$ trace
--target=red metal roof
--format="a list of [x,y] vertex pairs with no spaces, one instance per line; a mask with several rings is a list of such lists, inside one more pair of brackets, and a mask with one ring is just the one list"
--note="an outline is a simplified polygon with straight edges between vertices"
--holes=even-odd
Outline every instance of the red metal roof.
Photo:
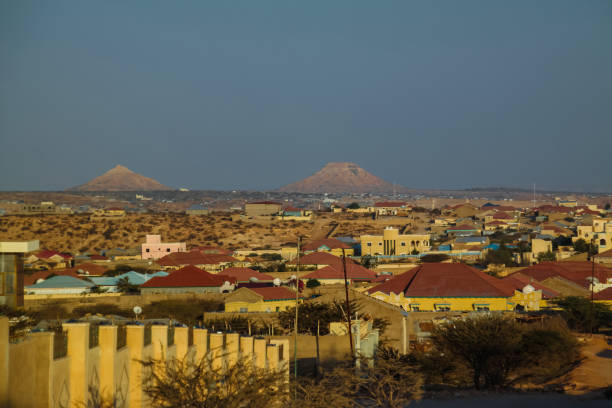
[[[335,266],[342,265],[342,260],[341,258],[326,252],[314,252],[300,257],[300,265],[328,265]],[[351,263],[355,263],[353,260],[347,257],[346,260],[347,265]],[[297,265],[297,259],[295,259],[291,261],[288,264]]]
[[537,282],[532,278],[526,275],[524,275],[519,272],[505,277],[502,280],[512,285],[516,289],[520,291],[527,285],[531,285],[534,289],[542,291],[542,299],[550,299],[555,298],[560,296],[559,292],[549,288],[548,287]]
[[498,212],[493,215],[493,219],[504,219],[508,220],[510,219],[514,219],[514,217],[510,215],[505,212]]
[[540,282],[552,277],[560,277],[573,282],[588,289],[590,286],[590,279],[592,274],[601,282],[605,282],[612,277],[612,269],[606,267],[600,264],[583,261],[568,261],[566,262],[563,261],[559,262],[545,262],[533,265],[518,272],[527,275]]
[[229,262],[235,262],[238,260],[228,255],[220,254],[204,254],[196,250],[186,252],[177,252],[171,253],[163,257],[156,261],[157,264],[163,266],[173,266],[196,265],[217,264]]
[[612,301],[612,287],[609,287],[599,292],[594,294],[594,300],[605,300]]
[[72,259],[72,256],[68,254],[61,253],[57,251],[51,250],[42,250],[36,254],[36,257],[40,259],[47,259],[52,257],[53,256],[57,255],[63,258],[64,259]]
[[465,224],[463,224],[458,226],[452,227],[450,227],[446,230],[455,231],[463,231],[480,230],[477,227]]
[[[342,266],[327,266],[301,277],[301,279],[344,279],[344,274]],[[376,277],[375,273],[358,264],[347,264],[346,268],[347,272],[347,278],[351,280],[370,281],[374,280]]]
[[271,281],[275,278],[273,276],[262,273],[249,268],[243,267],[232,267],[222,270],[221,274],[235,278],[239,282],[249,282],[251,277],[255,277],[260,281]]
[[319,248],[324,245],[331,249],[349,249],[352,247],[345,243],[336,239],[332,238],[328,238],[326,239],[322,239],[310,242],[304,245],[302,249],[306,251],[313,251]]
[[511,297],[514,293],[513,286],[476,269],[461,263],[425,263],[368,290],[368,293],[382,292],[388,294],[392,292],[396,294],[403,293],[405,297]]
[[225,281],[229,281],[231,283],[235,283],[236,279],[228,276],[212,274],[196,267],[192,265],[188,265],[171,273],[170,275],[163,277],[155,277],[144,283],[141,287],[159,288],[168,287],[219,287],[223,285]]

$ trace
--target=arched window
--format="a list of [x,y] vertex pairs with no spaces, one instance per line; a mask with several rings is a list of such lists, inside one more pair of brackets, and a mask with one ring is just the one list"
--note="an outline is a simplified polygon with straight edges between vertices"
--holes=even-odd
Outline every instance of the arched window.
[[413,241],[415,240],[411,241],[411,246],[414,247],[415,247],[415,241]]
[[604,239],[600,239],[600,241],[599,245],[602,246],[606,246],[606,240]]

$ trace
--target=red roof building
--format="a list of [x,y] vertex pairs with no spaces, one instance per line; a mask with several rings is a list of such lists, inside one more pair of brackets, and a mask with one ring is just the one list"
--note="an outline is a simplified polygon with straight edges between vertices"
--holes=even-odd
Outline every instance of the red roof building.
[[545,262],[533,265],[519,271],[522,274],[530,277],[539,282],[544,282],[548,279],[552,278],[559,277],[572,282],[589,290],[592,275],[601,283],[612,282],[612,269],[606,267],[600,264],[588,262],[567,261],[567,262],[562,261],[560,262]]
[[225,265],[238,261],[231,256],[222,254],[215,254],[203,253],[197,250],[193,250],[188,252],[173,252],[163,257],[156,261],[157,264],[164,267],[182,267],[188,265],[193,265],[205,267],[208,266],[215,266],[210,269],[220,269],[220,265]]
[[[344,272],[342,267],[334,266],[326,266],[301,277],[301,279],[316,279],[323,283],[338,283],[338,281],[344,282]],[[353,263],[346,265],[347,281],[352,282],[358,281],[365,282],[369,282],[376,279],[376,274],[364,267],[358,264]],[[332,281],[330,282],[324,282],[326,281]]]
[[459,263],[425,263],[366,291],[371,294],[378,292],[389,294],[402,294],[406,297],[440,298],[491,297],[499,297],[506,298],[514,295],[514,287],[508,283],[487,274],[467,265]]
[[270,281],[275,280],[273,276],[262,273],[249,268],[243,267],[231,267],[223,270],[220,274],[234,278],[235,278],[238,283],[250,282],[251,278],[255,278],[259,281]]
[[189,292],[220,292],[233,290],[236,282],[235,278],[223,275],[212,274],[196,267],[192,265],[188,265],[171,273],[167,276],[162,277],[158,276],[151,279],[141,285],[141,292],[144,288],[144,293],[159,292],[170,292],[174,293]]
[[[324,252],[314,252],[300,257],[300,265],[319,266],[328,266],[326,265],[342,268],[343,261],[340,257]],[[346,265],[355,263],[352,259],[347,257],[346,260]],[[297,259],[294,259],[287,264],[296,265],[297,263]]]
[[325,247],[329,250],[338,249],[351,249],[351,246],[339,240],[332,238],[328,238],[309,242],[301,247],[305,251],[318,251],[321,247]]

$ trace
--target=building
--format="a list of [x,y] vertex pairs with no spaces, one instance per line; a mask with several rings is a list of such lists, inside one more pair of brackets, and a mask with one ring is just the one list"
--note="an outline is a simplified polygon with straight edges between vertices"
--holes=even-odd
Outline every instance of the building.
[[514,310],[516,306],[513,300],[516,291],[512,285],[469,266],[461,263],[425,263],[417,267],[394,277],[381,284],[367,290],[368,295],[410,311],[500,311]]
[[271,201],[263,201],[259,202],[245,203],[245,210],[246,216],[250,217],[269,216],[274,216],[278,215],[281,211],[282,207],[280,203],[275,202]]
[[530,277],[519,272],[502,278],[502,280],[509,283],[515,288],[515,294],[519,295],[514,297],[517,304],[517,309],[529,311],[532,310],[538,310],[549,306],[548,302],[556,298],[560,297],[560,293],[536,281]]
[[192,265],[188,265],[171,273],[167,276],[160,276],[150,279],[141,286],[141,294],[162,293],[205,293],[209,292],[218,293],[224,293],[234,291],[236,280],[228,276],[212,274],[196,267]]
[[[342,268],[343,264],[343,260],[339,257],[326,252],[314,252],[300,257],[299,262],[300,267],[307,267],[311,268],[318,269],[322,268],[326,266],[333,266],[337,269]],[[345,261],[347,265],[356,263],[350,258],[346,256]],[[297,265],[297,258],[287,263],[289,265]]]
[[109,207],[111,208],[95,209],[92,214],[90,218],[120,218],[125,217],[126,213],[125,209],[118,207]]
[[591,288],[591,282],[593,282],[593,291],[596,293],[612,286],[612,269],[597,263],[587,262],[561,261],[563,262],[543,262],[518,271],[524,275],[531,277],[537,282],[550,288],[558,292],[563,296],[588,296]]
[[199,268],[204,269],[210,272],[218,272],[230,266],[233,266],[238,260],[231,256],[223,254],[215,254],[203,253],[197,250],[193,250],[188,252],[177,252],[171,253],[163,257],[155,262],[166,270],[174,270],[189,265],[193,265]]
[[324,252],[332,254],[336,256],[343,256],[343,250],[346,256],[354,256],[354,249],[349,245],[337,239],[332,238],[328,238],[309,242],[301,247],[305,254],[316,252]]
[[531,258],[532,262],[537,262],[538,259],[538,255],[547,253],[552,251],[553,247],[552,246],[552,241],[543,239],[535,238],[531,240]]
[[94,283],[71,276],[62,275],[60,276],[54,276],[37,283],[25,287],[27,294],[40,295],[76,295],[90,292],[92,287],[96,286]]
[[447,235],[456,237],[457,236],[474,236],[480,234],[480,228],[464,224],[462,225],[456,226],[448,228],[445,232]]
[[[344,268],[338,264],[334,266],[326,266],[311,272],[301,277],[302,280],[317,279],[322,285],[337,284],[344,284]],[[370,282],[376,279],[376,275],[375,273],[360,265],[355,263],[348,263],[346,267],[347,280],[349,284],[357,282]]]
[[186,214],[187,214],[191,216],[208,215],[210,214],[210,211],[206,208],[200,204],[195,204],[186,209]]
[[168,273],[163,271],[156,272],[152,274],[145,274],[133,271],[129,271],[120,275],[109,277],[106,276],[90,277],[89,280],[101,289],[105,289],[108,293],[118,292],[118,287],[119,281],[126,279],[129,284],[139,286],[151,279],[158,276],[168,276]]
[[416,251],[420,253],[430,250],[430,234],[399,234],[398,230],[392,227],[388,227],[383,231],[383,235],[363,235],[360,237],[361,241],[361,251],[362,255],[369,255],[373,256],[378,255],[408,255]]
[[62,213],[69,214],[73,211],[69,208],[61,206],[57,206],[52,202],[41,202],[38,204],[22,204],[19,210],[19,213],[24,214],[37,214],[41,215],[50,214],[60,214]]
[[385,201],[383,202],[376,202],[374,205],[374,210],[378,216],[383,216],[406,216],[411,208],[407,207],[406,202]]
[[273,276],[262,273],[249,268],[243,267],[232,267],[224,269],[220,273],[221,275],[228,276],[234,278],[238,284],[242,283],[246,283],[254,281],[259,282],[263,281],[267,281],[271,282],[275,279]]
[[14,242],[0,242],[0,305],[6,305],[13,308],[23,305],[23,296],[24,292],[23,279],[23,258],[24,254],[37,250],[39,247],[39,241]]
[[237,312],[241,313],[254,312],[280,312],[295,307],[296,303],[296,296],[300,304],[303,300],[302,296],[297,296],[296,292],[285,287],[279,286],[272,287],[259,287],[249,288],[243,287],[228,295],[225,299],[225,312]]
[[171,253],[184,252],[186,251],[186,243],[161,243],[161,235],[146,235],[146,239],[145,243],[141,247],[141,259],[158,259],[163,257]]
[[34,254],[27,256],[24,261],[28,269],[62,269],[71,267],[73,262],[73,255],[62,253],[52,250],[42,250]]

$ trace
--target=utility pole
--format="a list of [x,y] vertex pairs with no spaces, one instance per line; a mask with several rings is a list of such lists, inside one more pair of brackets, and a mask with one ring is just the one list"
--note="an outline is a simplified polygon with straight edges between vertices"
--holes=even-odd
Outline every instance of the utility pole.
[[594,291],[595,275],[594,277],[595,271],[595,254],[591,255],[590,254],[592,248],[594,252],[594,245],[595,237],[591,237],[591,244],[589,248],[588,247],[588,252],[591,257],[592,268],[591,273],[591,293],[590,312],[590,316],[589,320],[590,324],[590,333],[592,338],[593,332],[594,308]]
[[355,353],[352,334],[351,313],[349,298],[348,283],[346,267],[346,257],[344,247],[342,250],[342,255],[344,278],[345,290],[346,302],[347,314],[349,337],[351,353],[351,356],[354,361],[355,357]]

